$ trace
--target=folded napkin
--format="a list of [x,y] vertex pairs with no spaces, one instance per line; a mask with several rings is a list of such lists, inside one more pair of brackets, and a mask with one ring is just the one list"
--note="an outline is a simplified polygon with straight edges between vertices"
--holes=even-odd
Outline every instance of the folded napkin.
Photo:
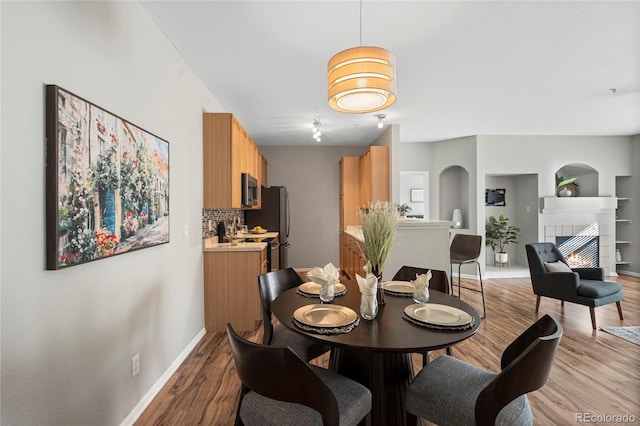
[[331,263],[329,263],[322,268],[315,267],[307,273],[308,278],[312,281],[324,287],[328,285],[333,285],[339,283],[339,270]]
[[356,279],[362,296],[361,297],[360,312],[362,317],[367,320],[372,320],[376,317],[378,310],[377,294],[378,288],[378,279],[373,273],[367,273],[365,277],[356,274]]
[[425,274],[417,274],[415,280],[411,282],[418,291],[421,291],[429,287],[429,282],[432,276],[432,274],[430,270]]
[[378,279],[375,275],[371,273],[367,273],[365,277],[361,277],[360,275],[356,274],[356,278],[360,291],[364,295],[368,295],[375,294],[377,290],[378,283]]

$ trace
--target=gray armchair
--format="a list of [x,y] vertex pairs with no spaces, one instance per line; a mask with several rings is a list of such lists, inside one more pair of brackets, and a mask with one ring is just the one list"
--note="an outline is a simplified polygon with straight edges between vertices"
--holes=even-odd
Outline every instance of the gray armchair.
[[604,280],[604,270],[600,268],[577,268],[571,269],[555,244],[551,243],[532,243],[526,245],[526,249],[533,290],[537,296],[535,312],[538,312],[541,298],[542,296],[560,300],[579,304],[589,307],[593,331],[596,330],[595,307],[616,302],[620,320],[623,320],[621,302],[624,298],[621,284]]

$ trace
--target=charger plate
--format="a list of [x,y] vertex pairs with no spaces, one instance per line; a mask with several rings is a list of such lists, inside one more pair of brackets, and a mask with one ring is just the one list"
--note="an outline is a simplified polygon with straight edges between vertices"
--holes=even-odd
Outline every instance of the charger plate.
[[387,281],[389,282],[384,282],[383,286],[385,293],[397,296],[412,296],[414,291],[414,286],[408,281]]
[[[322,285],[312,282],[305,282],[305,283],[298,285],[298,291],[304,295],[315,296],[319,296]],[[346,287],[343,283],[338,283],[334,285],[334,295],[338,296],[342,295],[346,293]]]
[[467,325],[472,322],[473,317],[464,311],[457,308],[446,305],[427,303],[424,304],[413,304],[406,307],[404,311],[406,315],[412,319],[428,324],[444,327],[458,327]]
[[298,323],[317,328],[334,328],[343,327],[351,324],[358,320],[358,316],[356,312],[347,307],[333,304],[313,304],[301,307],[294,311],[293,317]]

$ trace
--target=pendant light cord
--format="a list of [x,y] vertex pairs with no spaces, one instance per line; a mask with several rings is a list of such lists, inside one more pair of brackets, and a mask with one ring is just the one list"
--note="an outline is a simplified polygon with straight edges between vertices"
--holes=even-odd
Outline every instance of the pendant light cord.
[[362,1],[364,0],[360,0],[360,47],[362,47]]

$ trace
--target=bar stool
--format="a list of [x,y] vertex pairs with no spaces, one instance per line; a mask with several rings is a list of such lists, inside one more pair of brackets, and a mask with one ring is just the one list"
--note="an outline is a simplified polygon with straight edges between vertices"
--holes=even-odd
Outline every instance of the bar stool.
[[[458,264],[458,297],[460,297],[461,288],[481,293],[483,308],[483,314],[482,319],[486,318],[486,309],[480,265],[477,259],[480,255],[482,244],[482,235],[455,234],[450,247],[450,266],[452,294],[454,282],[453,277],[453,265]],[[461,276],[460,278],[461,265],[476,263],[478,270],[478,275],[480,279],[480,289],[462,286],[460,285]]]

